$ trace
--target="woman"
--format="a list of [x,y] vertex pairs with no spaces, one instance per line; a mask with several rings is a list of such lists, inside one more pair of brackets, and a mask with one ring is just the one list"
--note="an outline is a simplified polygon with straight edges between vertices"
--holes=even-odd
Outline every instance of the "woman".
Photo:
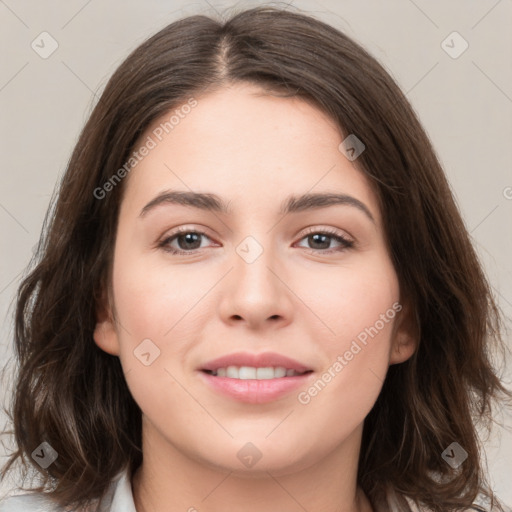
[[16,316],[16,345],[20,366],[12,415],[17,449],[3,473],[18,459],[27,461],[44,479],[36,492],[4,501],[0,511],[68,508],[119,511],[278,511],[503,510],[485,481],[475,424],[490,420],[493,399],[510,396],[491,364],[492,351],[502,348],[499,311],[430,142],[403,94],[384,69],[355,42],[331,27],[306,15],[265,7],[240,12],[224,22],[196,15],[169,25],[136,49],[113,75],[85,127],[73,153],[43,240],[40,261],[20,287]]

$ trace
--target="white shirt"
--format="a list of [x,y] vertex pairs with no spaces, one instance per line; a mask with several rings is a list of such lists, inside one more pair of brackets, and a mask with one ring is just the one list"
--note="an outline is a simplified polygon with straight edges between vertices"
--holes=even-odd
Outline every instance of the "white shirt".
[[[102,501],[101,512],[137,512],[134,503],[130,478],[127,470],[120,473],[114,478],[106,495]],[[0,512],[64,512],[63,508],[57,506],[42,493],[28,493],[10,497],[0,502]]]
[[[101,512],[137,512],[135,507],[134,502],[131,484],[131,479],[127,470],[121,472],[114,478],[106,495],[102,501]],[[0,512],[67,512],[62,508],[57,506],[42,493],[28,493],[10,497],[0,502]],[[406,500],[409,505],[409,510],[400,509],[396,504],[392,496],[388,496],[387,503],[384,503],[377,507],[376,512],[429,512],[425,509],[421,510],[414,506],[413,502],[406,497]],[[475,507],[467,510],[468,512],[481,511],[486,512],[486,508]],[[506,511],[508,507],[504,507]],[[511,508],[508,512],[512,512]]]

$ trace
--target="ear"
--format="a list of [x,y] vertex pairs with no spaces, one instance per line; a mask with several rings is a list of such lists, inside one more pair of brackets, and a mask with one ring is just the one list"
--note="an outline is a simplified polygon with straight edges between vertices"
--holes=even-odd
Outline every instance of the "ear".
[[108,291],[106,291],[106,287],[102,287],[101,298],[97,301],[96,314],[96,323],[93,335],[96,345],[104,351],[112,355],[120,355],[120,350],[119,341],[113,313],[113,308],[110,303]]
[[395,322],[389,364],[398,364],[406,361],[413,355],[419,344],[419,327],[416,314],[408,301],[397,314]]

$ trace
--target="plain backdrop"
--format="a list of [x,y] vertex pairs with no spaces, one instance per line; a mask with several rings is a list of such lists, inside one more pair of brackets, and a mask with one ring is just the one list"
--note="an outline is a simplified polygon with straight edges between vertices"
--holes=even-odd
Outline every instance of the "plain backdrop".
[[[512,306],[512,0],[387,0],[308,1],[294,0],[290,9],[300,9],[346,32],[370,51],[396,79],[417,112],[443,164],[464,218],[510,328]],[[12,299],[39,236],[51,193],[66,164],[82,127],[110,75],[127,55],[146,38],[176,19],[190,14],[225,12],[266,3],[262,2],[197,1],[57,0],[38,1],[0,0],[1,52],[0,81],[1,143],[0,188],[0,262],[1,366],[13,363],[12,338]],[[491,480],[498,495],[508,504],[512,504],[512,417],[504,414],[498,418],[508,429],[498,427],[485,443]],[[4,404],[13,389],[11,380],[3,379],[0,398]],[[5,439],[0,446],[0,466],[7,446]],[[8,491],[13,483],[5,482],[0,490]],[[6,416],[0,416],[0,427],[5,425]],[[510,368],[504,379],[510,385]],[[507,343],[512,346],[509,332]]]

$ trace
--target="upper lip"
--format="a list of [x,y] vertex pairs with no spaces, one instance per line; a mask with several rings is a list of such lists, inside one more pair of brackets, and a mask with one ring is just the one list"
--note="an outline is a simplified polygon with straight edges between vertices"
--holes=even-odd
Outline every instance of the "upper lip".
[[220,368],[225,368],[229,366],[235,366],[239,367],[243,366],[256,367],[284,367],[287,369],[292,369],[300,373],[307,371],[312,371],[310,368],[293,359],[277,353],[270,352],[266,352],[258,354],[244,353],[240,352],[225,355],[205,363],[200,369],[214,371]]

